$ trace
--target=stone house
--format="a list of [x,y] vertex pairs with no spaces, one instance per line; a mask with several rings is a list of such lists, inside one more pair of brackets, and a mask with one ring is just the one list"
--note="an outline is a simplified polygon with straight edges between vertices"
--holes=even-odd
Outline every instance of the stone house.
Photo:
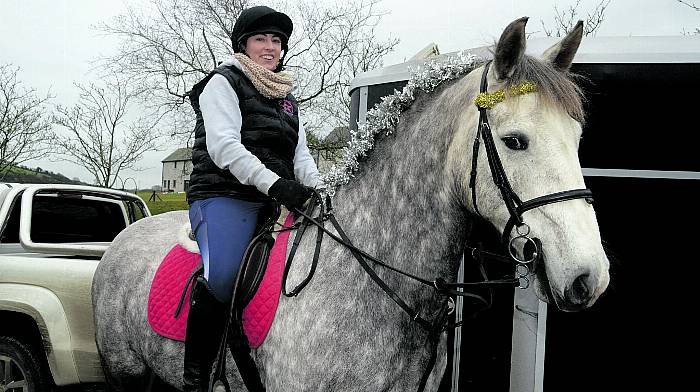
[[192,164],[191,160],[192,154],[192,149],[188,147],[186,148],[179,148],[173,152],[161,161],[163,165],[162,170],[162,192],[185,192],[189,186],[189,179],[192,168]]

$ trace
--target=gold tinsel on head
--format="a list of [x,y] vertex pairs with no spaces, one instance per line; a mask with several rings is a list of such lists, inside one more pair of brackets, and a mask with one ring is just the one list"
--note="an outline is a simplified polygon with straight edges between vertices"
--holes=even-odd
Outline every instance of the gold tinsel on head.
[[[497,104],[503,101],[506,97],[506,90],[497,90],[499,91],[479,93],[474,102],[478,107],[486,109],[491,109]],[[536,86],[533,82],[525,81],[512,86],[508,90],[508,96],[515,96],[522,95],[536,91]]]

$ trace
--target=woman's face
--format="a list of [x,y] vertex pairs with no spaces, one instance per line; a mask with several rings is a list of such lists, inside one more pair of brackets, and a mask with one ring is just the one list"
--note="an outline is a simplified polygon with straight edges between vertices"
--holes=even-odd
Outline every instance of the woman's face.
[[246,55],[256,63],[273,72],[277,67],[280,59],[282,42],[279,36],[272,34],[256,34],[247,38],[245,48]]

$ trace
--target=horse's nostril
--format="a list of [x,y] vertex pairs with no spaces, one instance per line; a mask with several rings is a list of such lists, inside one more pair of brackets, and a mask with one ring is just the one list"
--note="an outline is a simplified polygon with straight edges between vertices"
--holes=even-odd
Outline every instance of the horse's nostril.
[[566,297],[567,301],[573,305],[585,305],[589,301],[590,295],[590,288],[588,282],[589,278],[589,274],[584,274],[577,277],[573,282],[570,288],[566,292]]

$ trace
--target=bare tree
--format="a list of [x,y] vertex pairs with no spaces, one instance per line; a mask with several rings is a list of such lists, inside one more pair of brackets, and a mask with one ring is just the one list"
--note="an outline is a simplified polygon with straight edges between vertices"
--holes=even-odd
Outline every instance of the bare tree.
[[584,20],[584,36],[595,35],[597,31],[601,26],[604,20],[606,11],[612,0],[601,0],[591,12],[587,13],[585,19],[580,18],[579,11],[581,0],[577,0],[574,4],[570,5],[567,9],[560,11],[556,4],[554,7],[555,13],[553,25],[549,28],[542,19],[541,23],[546,36],[563,37],[574,28],[578,20]]
[[[98,26],[102,31],[122,39],[117,55],[104,59],[113,70],[144,87],[151,107],[167,114],[176,135],[190,136],[194,118],[186,101],[187,93],[192,86],[232,54],[230,33],[240,12],[255,3],[247,0],[150,0],[129,5],[126,12],[111,23]],[[300,103],[307,131],[329,130],[349,120],[348,84],[357,73],[382,65],[381,59],[399,43],[397,39],[378,40],[373,31],[383,14],[377,8],[378,0],[363,0],[333,4],[316,2],[312,0],[302,0],[288,3],[281,1],[269,5],[290,15],[295,25],[285,62],[286,69],[295,75],[297,87],[295,94]]]
[[48,94],[44,97],[37,96],[35,89],[23,87],[21,82],[17,78],[19,68],[8,64],[0,64],[0,180],[2,180],[11,168],[26,161],[44,155],[49,149],[49,140],[52,136],[50,118],[46,112],[45,105],[50,98]]
[[[680,3],[696,11],[700,12],[700,7],[688,1],[680,0],[676,0]],[[689,33],[684,30],[683,33],[685,34],[689,34],[700,35],[700,28],[696,28],[690,33]]]
[[57,105],[54,123],[68,130],[67,135],[57,134],[55,145],[58,155],[66,160],[84,168],[93,175],[97,185],[108,187],[112,187],[123,169],[139,170],[137,164],[145,152],[157,150],[161,133],[156,128],[161,118],[153,115],[134,116],[130,115],[131,106],[138,96],[138,92],[132,90],[122,81],[116,78],[104,80],[104,87],[93,84],[86,86],[75,84],[80,92],[79,102],[71,108]]
[[[339,126],[347,125],[350,117],[350,106],[349,87],[352,80],[357,74],[382,66],[384,56],[393,51],[400,41],[396,38],[378,39],[374,31],[383,14],[375,10],[378,4],[377,0],[367,1],[349,2],[334,8],[332,14],[327,10],[319,10],[316,4],[299,3],[298,10],[302,16],[298,18],[302,24],[303,31],[302,40],[297,44],[302,50],[290,49],[291,55],[288,64],[290,69],[297,70],[300,100],[305,111],[315,116],[305,124],[307,130],[314,132],[329,131]],[[319,148],[333,148],[320,142]],[[309,68],[312,64],[315,68]]]
[[687,6],[695,10],[696,11],[700,11],[700,7],[696,6],[695,4],[688,1],[681,0],[677,0],[678,2]]
[[348,2],[331,9],[319,9],[317,5],[312,3],[299,3],[297,9],[302,32],[301,40],[290,50],[291,54],[287,64],[298,76],[300,102],[308,107],[315,115],[320,116],[326,123],[329,119],[333,125],[328,130],[347,123],[349,119],[349,102],[348,89],[350,82],[357,74],[381,66],[384,56],[394,50],[399,41],[391,38],[384,40],[378,39],[375,34],[375,29],[381,19],[382,13],[375,10],[378,0],[363,0],[358,2]]

